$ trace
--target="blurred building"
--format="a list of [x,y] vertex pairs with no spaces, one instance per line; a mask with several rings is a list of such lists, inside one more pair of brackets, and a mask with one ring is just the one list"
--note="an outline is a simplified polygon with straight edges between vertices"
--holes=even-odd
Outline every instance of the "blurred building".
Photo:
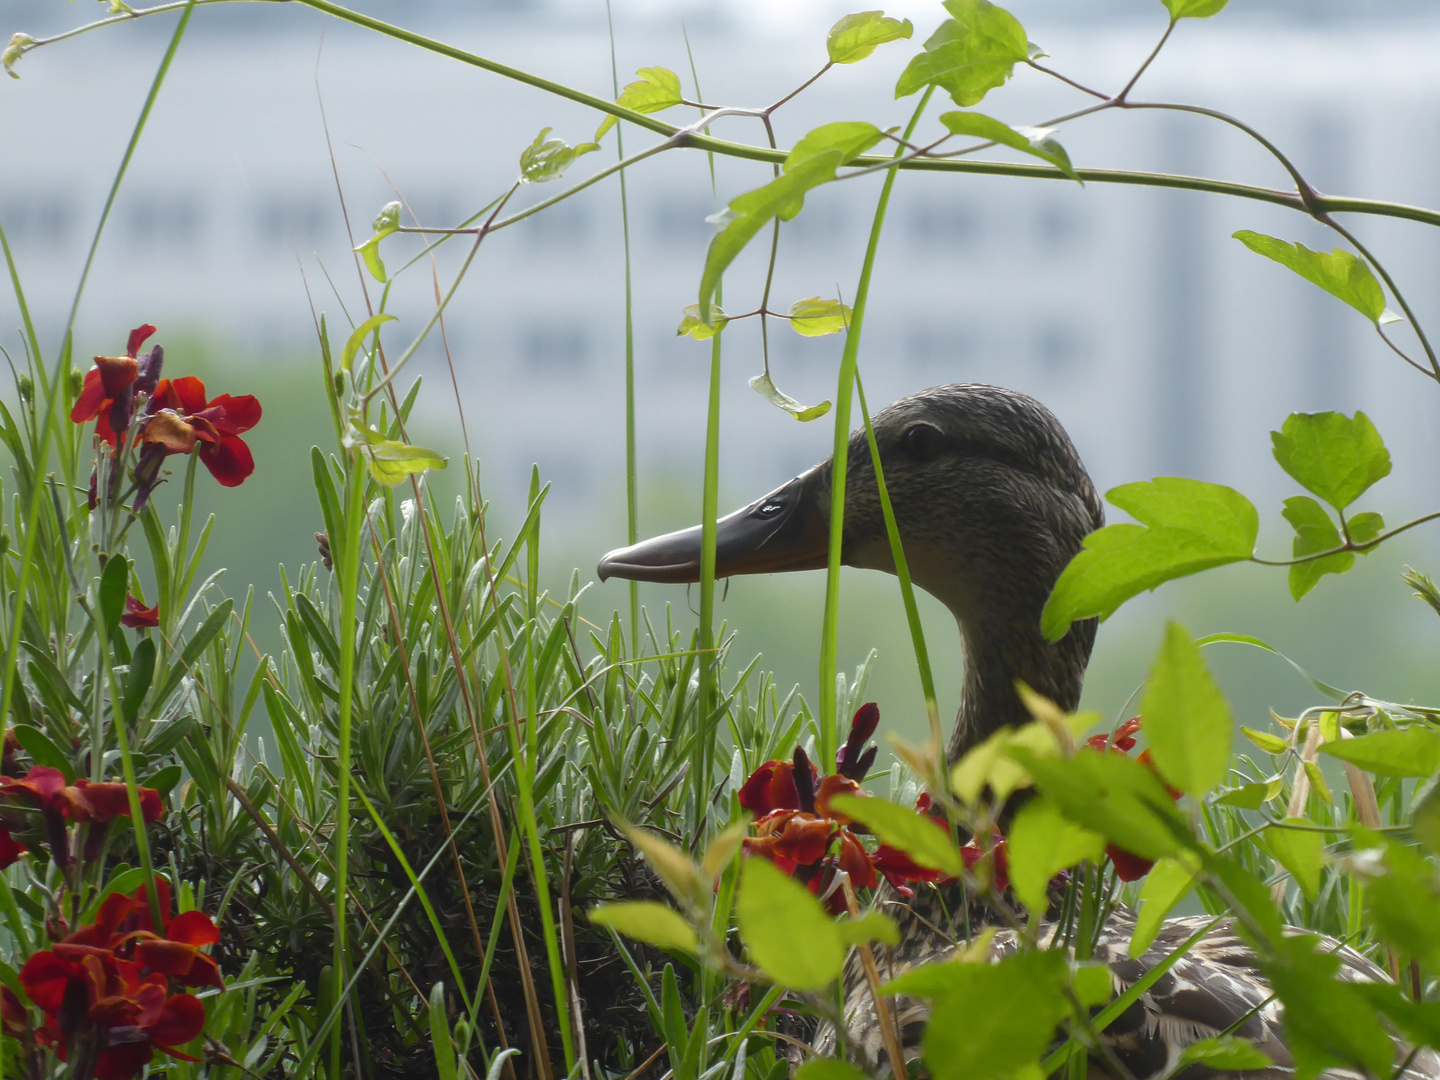
[[[914,174],[902,175],[885,234],[861,356],[871,405],[941,382],[977,380],[1017,386],[1047,401],[1066,422],[1102,487],[1169,472],[1234,484],[1271,509],[1294,487],[1270,460],[1267,432],[1293,410],[1365,408],[1386,436],[1398,464],[1383,501],[1389,517],[1439,502],[1437,388],[1392,356],[1362,317],[1240,246],[1229,234],[1243,227],[1329,247],[1335,238],[1299,215],[1266,204],[1139,187]],[[589,139],[600,117],[569,102],[287,3],[198,9],[122,188],[87,288],[78,353],[114,349],[140,320],[203,336],[255,365],[314,362],[312,306],[338,327],[365,312],[329,154],[357,241],[382,203],[399,196],[426,225],[456,225],[507,189],[520,151],[544,126],[575,144]],[[624,276],[619,187],[613,178],[486,241],[444,324],[470,434],[494,495],[520,496],[533,460],[555,484],[551,512],[596,522],[595,550],[621,537],[623,461]],[[1367,5],[1238,1],[1218,19],[1184,24],[1135,97],[1209,105],[1242,117],[1274,139],[1322,191],[1440,205],[1440,125],[1435,124],[1440,24],[1420,0]],[[0,90],[0,213],[49,348],[63,325],[90,236],[175,16],[110,28],[32,52]],[[767,179],[766,166],[724,159],[711,163],[692,150],[645,161],[628,175],[642,483],[653,491],[698,491],[709,348],[673,333],[695,290],[716,207]],[[692,83],[687,37],[705,101],[754,105],[777,99],[820,67],[825,29],[845,10],[830,4],[615,2],[620,82],[639,66],[667,65]],[[364,9],[485,56],[602,96],[613,92],[604,6],[596,0],[389,1]],[[1241,133],[1196,116],[1136,111],[1081,120],[1058,133],[1077,165],[1193,173],[1288,189],[1286,174]],[[762,369],[759,328],[752,319],[725,332],[724,487],[732,498],[761,493],[829,452],[829,419],[802,426],[753,395],[745,380]],[[1165,26],[1159,0],[1017,0],[1012,8],[1058,69],[1102,90],[1120,87]],[[822,188],[783,232],[772,306],[816,295],[852,299],[879,178]],[[938,5],[907,4],[918,38],[831,73],[775,117],[782,144],[831,119],[904,124],[915,100],[893,101],[894,77],[940,17]],[[1438,234],[1425,225],[1369,218],[1351,222],[1386,261],[1417,311],[1440,333]],[[806,403],[832,396],[840,339],[802,339],[772,322],[770,364],[777,384]],[[979,107],[1011,123],[1034,123],[1085,103],[1075,91],[1030,70]],[[459,429],[439,334],[421,348],[423,442],[459,449]],[[428,259],[400,275],[389,306],[402,320],[384,333],[394,356],[425,323],[436,294]],[[51,33],[104,13],[103,7],[10,0],[1,32]],[[757,306],[769,244],[757,241],[725,279],[725,308],[736,314]],[[546,197],[615,159],[615,133],[561,182],[520,192],[514,207]],[[647,530],[692,519],[698,500],[648,506]],[[438,252],[439,283],[447,289],[469,242],[460,239]],[[383,250],[392,272],[421,250],[415,238],[392,238]],[[759,142],[755,120],[728,119],[718,135]],[[12,296],[0,291],[0,326],[19,323]],[[624,131],[631,153],[652,137]],[[1420,355],[1404,326],[1396,339]]]

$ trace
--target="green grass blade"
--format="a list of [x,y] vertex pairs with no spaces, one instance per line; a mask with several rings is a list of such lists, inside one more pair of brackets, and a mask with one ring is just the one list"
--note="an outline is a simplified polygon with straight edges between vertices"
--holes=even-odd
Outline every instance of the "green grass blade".
[[[835,427],[831,491],[831,516],[825,604],[821,648],[817,746],[823,768],[830,768],[835,759],[837,744],[836,688],[840,569],[843,530],[848,442],[858,353],[870,282],[889,200],[898,171],[893,168],[887,172],[874,216],[845,342],[835,402]],[[921,97],[905,130],[904,141],[908,142],[929,100],[934,87],[929,87]],[[899,145],[894,153],[896,160],[905,154],[904,145]]]
[[881,506],[909,627],[933,742],[938,752],[944,748],[944,736],[939,715],[937,698],[927,648],[915,598],[914,590],[883,472],[880,456],[860,374],[856,370],[856,387],[869,448],[877,482]]

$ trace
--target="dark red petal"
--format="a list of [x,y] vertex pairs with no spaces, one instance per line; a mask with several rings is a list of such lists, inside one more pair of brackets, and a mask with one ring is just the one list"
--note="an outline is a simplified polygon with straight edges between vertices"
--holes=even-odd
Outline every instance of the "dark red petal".
[[85,423],[101,414],[108,411],[106,396],[98,369],[93,368],[85,375],[83,387],[70,414],[71,421],[78,423]]
[[840,832],[839,866],[850,876],[853,888],[874,888],[878,882],[876,870],[863,846],[857,838],[847,830],[842,828]]
[[127,787],[124,783],[93,783],[81,778],[75,786],[85,802],[92,822],[102,824],[118,816],[129,816],[129,807]]
[[145,886],[141,886],[134,894],[139,928],[153,932],[164,933],[171,921],[170,915],[172,908],[172,894],[168,879],[158,876],[154,879],[157,891],[158,904],[163,922],[160,929],[154,927],[150,916],[149,893]]
[[94,1074],[97,1080],[127,1080],[140,1075],[145,1066],[149,1064],[153,1056],[153,1048],[149,1040],[122,1044],[108,1049],[100,1054]]
[[191,1041],[202,1031],[205,1019],[204,1007],[198,999],[188,994],[178,994],[167,1000],[160,1016],[155,1023],[147,1026],[146,1030],[153,1042],[164,1047],[178,1046]]
[[143,788],[139,789],[143,823],[150,824],[159,820],[164,815],[164,807],[157,789]]
[[823,857],[828,847],[835,828],[834,824],[826,819],[809,818],[797,814],[777,836],[774,849],[776,854],[792,860],[801,865],[813,864]]
[[135,961],[151,971],[170,976],[183,977],[189,973],[196,957],[195,947],[181,942],[151,938],[137,942],[134,953]]
[[209,916],[198,910],[192,910],[183,913],[172,919],[167,929],[167,936],[171,941],[184,943],[191,946],[201,946],[219,943],[220,937],[218,929]]
[[68,983],[72,977],[78,977],[78,972],[55,952],[47,950],[33,954],[23,966],[19,974],[20,982],[30,1000],[45,1012],[52,1015],[58,1011],[63,1001]]
[[234,397],[227,394],[218,397],[208,404],[213,408],[217,407],[223,410],[223,415],[214,421],[217,430],[225,434],[239,435],[252,428],[260,421],[262,413],[261,405],[253,395]]
[[138,363],[133,356],[119,357],[96,356],[94,360],[105,396],[113,399],[133,383],[138,376]]
[[[169,392],[167,399],[172,394],[176,403],[176,411],[186,414],[198,413],[204,410],[207,404],[206,393],[203,382],[198,377],[188,376],[169,381]],[[169,406],[168,400],[161,405]]]
[[1153,860],[1142,858],[1111,843],[1105,850],[1115,867],[1117,875],[1122,881],[1131,882],[1145,876],[1154,865]]
[[880,715],[877,703],[870,702],[863,704],[853,717],[850,738],[860,745],[870,740],[878,726]]
[[0,825],[0,869],[4,869],[14,864],[28,849],[24,844],[14,839],[8,828]]
[[226,988],[215,960],[208,955],[197,953],[189,973],[183,980],[184,984],[191,987],[210,986],[222,991]]
[[146,608],[141,601],[128,594],[125,603],[125,613],[121,617],[121,624],[126,627],[134,629],[157,627],[159,623],[158,612],[158,605]]
[[130,331],[127,347],[127,352],[130,357],[136,357],[139,349],[147,339],[155,333],[157,328],[149,324],[144,324]]
[[816,813],[823,817],[834,819],[839,825],[849,825],[852,819],[831,809],[830,800],[837,795],[865,796],[864,792],[856,781],[846,776],[832,774],[822,778],[815,800]]
[[225,435],[218,445],[203,442],[199,447],[201,459],[221,486],[232,487],[238,486],[254,472],[254,462],[248,446],[237,436]]

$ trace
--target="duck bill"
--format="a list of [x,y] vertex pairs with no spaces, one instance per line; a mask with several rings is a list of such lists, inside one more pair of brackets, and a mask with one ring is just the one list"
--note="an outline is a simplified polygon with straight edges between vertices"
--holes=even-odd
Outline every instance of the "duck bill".
[[[822,568],[827,564],[829,531],[829,490],[827,465],[812,469],[758,500],[716,522],[716,579],[745,574],[772,573]],[[598,574],[602,581],[611,577],[658,583],[694,583],[701,579],[702,528],[695,526],[609,552],[599,563]]]

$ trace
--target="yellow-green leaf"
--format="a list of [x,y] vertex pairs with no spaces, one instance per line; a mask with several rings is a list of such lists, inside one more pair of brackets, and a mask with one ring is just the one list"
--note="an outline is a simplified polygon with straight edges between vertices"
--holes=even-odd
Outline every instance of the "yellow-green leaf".
[[1151,755],[1160,771],[1173,785],[1198,799],[1222,783],[1228,770],[1234,723],[1228,703],[1209,671],[1200,650],[1181,625],[1172,621],[1167,624],[1164,640],[1147,683],[1141,710]]
[[1440,733],[1428,726],[1416,725],[1399,729],[1381,731],[1351,739],[1345,739],[1323,744],[1320,751],[1381,775],[1408,777],[1430,777],[1440,770]]
[[388,314],[377,314],[368,319],[355,329],[347,340],[341,355],[341,370],[348,373],[351,369],[356,355],[366,339],[382,325],[390,321],[396,321],[396,317]]
[[751,960],[778,984],[799,990],[820,990],[835,981],[843,970],[845,948],[838,926],[829,918],[819,901],[804,887],[762,858],[745,859],[735,904],[740,935],[748,949]]
[[1400,317],[1386,307],[1384,292],[1366,263],[1349,252],[1337,248],[1328,253],[1312,250],[1300,243],[1292,243],[1248,230],[1240,230],[1232,235],[1253,251],[1283,265],[1344,302],[1378,325],[1401,321]]
[[[679,78],[675,73],[662,67],[637,69],[638,80],[625,85],[616,103],[637,112],[647,114],[661,111],[682,103],[683,95]],[[618,121],[614,115],[607,115],[598,127],[593,141],[597,144],[604,135]]]
[[729,318],[719,306],[711,304],[709,314],[711,320],[707,323],[701,319],[699,305],[690,305],[684,308],[682,320],[676,331],[677,336],[688,336],[695,340],[706,340],[721,332],[728,325]]
[[562,139],[548,137],[552,128],[543,128],[532,143],[522,153],[520,159],[520,183],[545,183],[560,177],[576,158],[599,148],[597,143],[591,142],[572,147]]
[[799,421],[806,422],[816,419],[826,414],[832,406],[828,399],[816,405],[807,407],[784,393],[776,387],[768,374],[753,376],[749,381],[750,386],[770,403],[789,413]]
[[1173,21],[1183,18],[1206,18],[1211,17],[1223,10],[1227,4],[1229,0],[1162,0]]
[[964,868],[959,850],[946,830],[937,826],[936,821],[928,816],[883,799],[842,795],[834,797],[831,802],[834,808],[864,825],[882,841],[907,853],[920,866],[942,871],[950,876],[958,877]]
[[1139,957],[1149,948],[1168,914],[1194,887],[1196,876],[1193,856],[1183,853],[1173,858],[1163,858],[1156,861],[1140,890],[1140,906],[1129,950],[1130,957]]
[[374,235],[353,250],[360,254],[372,276],[383,284],[387,279],[385,267],[379,253],[379,245],[382,240],[398,230],[401,205],[399,201],[392,201],[384,205],[372,224]]
[[1047,885],[1056,874],[1087,859],[1098,860],[1104,853],[1105,841],[1100,835],[1073,823],[1050,801],[1038,799],[1025,804],[1009,830],[1006,847],[1011,885],[1016,895],[1032,910],[1043,911],[1048,907]]
[[623,825],[622,829],[630,841],[644,856],[674,895],[684,902],[702,906],[708,902],[710,890],[709,886],[692,860],[681,851],[650,830],[630,825]]
[[666,905],[651,901],[633,901],[604,904],[590,910],[588,917],[591,922],[609,927],[631,938],[662,948],[698,954],[700,943],[694,930],[679,913]]
[[939,119],[953,134],[977,137],[1015,149],[1039,158],[1055,166],[1072,179],[1080,183],[1080,178],[1075,171],[1065,150],[1058,141],[1050,137],[1055,129],[1030,127],[1016,128],[981,113],[956,111],[942,114]]
[[373,478],[384,486],[396,486],[411,475],[445,468],[449,459],[435,451],[386,438],[383,434],[370,429],[360,429],[352,425],[347,434],[347,444],[360,447]]
[[1324,861],[1324,836],[1305,827],[1310,824],[1303,818],[1292,817],[1285,819],[1282,825],[1295,825],[1303,828],[1271,827],[1264,832],[1266,846],[1273,857],[1287,870],[1300,886],[1307,899],[1313,901],[1318,894],[1321,868]]
[[1283,738],[1271,733],[1261,732],[1245,726],[1241,726],[1240,730],[1242,734],[1261,750],[1271,754],[1282,754],[1287,748],[1289,743]]
[[827,36],[827,53],[832,64],[849,64],[867,58],[878,46],[892,41],[911,38],[914,28],[908,19],[899,20],[885,16],[882,11],[867,11],[845,16],[833,25]]
[[842,920],[836,925],[844,944],[851,945],[872,942],[878,942],[890,946],[898,945],[900,941],[899,929],[892,918],[880,911],[870,911],[862,914],[857,918]]
[[822,336],[844,331],[848,328],[851,317],[851,307],[838,301],[813,297],[792,304],[788,312],[791,328],[796,332],[806,337]]

